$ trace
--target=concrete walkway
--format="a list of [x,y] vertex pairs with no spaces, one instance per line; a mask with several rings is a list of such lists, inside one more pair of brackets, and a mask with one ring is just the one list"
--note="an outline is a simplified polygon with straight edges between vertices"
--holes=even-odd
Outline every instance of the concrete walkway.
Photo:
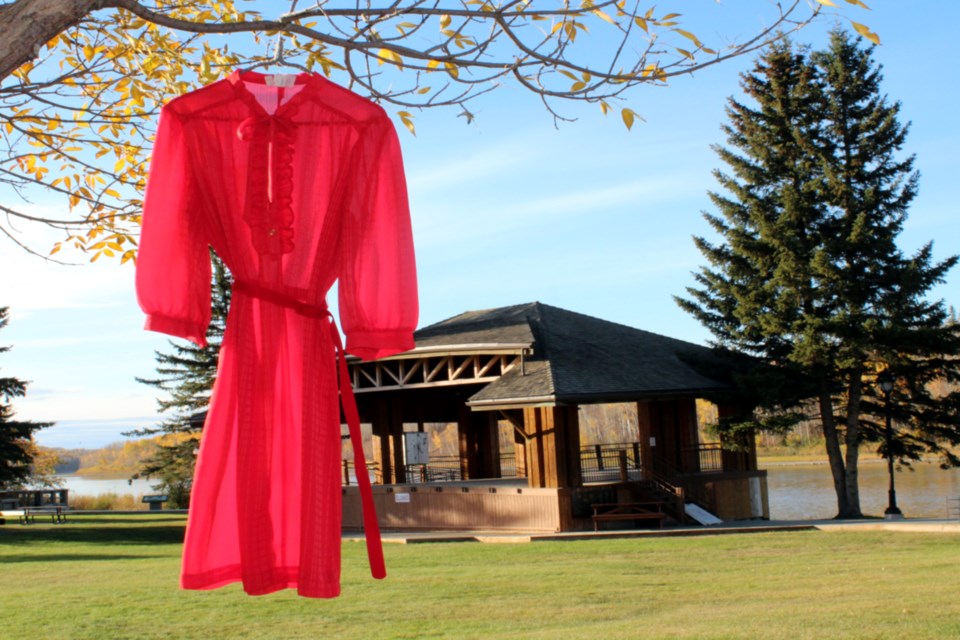
[[[714,526],[678,526],[659,529],[633,529],[552,533],[509,532],[503,531],[382,531],[383,543],[406,544],[454,542],[523,543],[546,541],[695,536],[788,531],[887,531],[960,534],[960,519],[907,519],[899,521],[866,520],[767,521],[751,521],[729,522]],[[363,540],[362,533],[344,533],[344,539]]]

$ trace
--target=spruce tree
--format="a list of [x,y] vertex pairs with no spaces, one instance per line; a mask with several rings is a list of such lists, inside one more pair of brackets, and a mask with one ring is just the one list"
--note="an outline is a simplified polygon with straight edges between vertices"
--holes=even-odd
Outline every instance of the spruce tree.
[[[872,59],[873,50],[839,30],[832,33],[828,49],[811,55],[787,42],[771,48],[743,78],[743,88],[757,106],[751,108],[731,99],[725,131],[730,148],[716,149],[733,174],[715,172],[720,184],[730,195],[710,194],[721,215],[704,215],[723,240],[718,245],[697,237],[695,243],[711,264],[695,275],[698,286],[689,288],[690,298],[677,301],[713,332],[717,345],[746,353],[801,375],[793,392],[810,385],[821,420],[841,517],[861,517],[857,470],[861,444],[880,441],[880,452],[907,464],[925,454],[940,455],[944,465],[960,466],[950,447],[960,444],[960,394],[933,395],[933,381],[960,381],[960,332],[949,324],[945,303],[926,298],[957,261],[957,256],[935,263],[930,243],[912,256],[905,256],[896,244],[919,182],[911,156],[901,157],[908,129],[898,121],[900,104],[890,103],[880,90],[881,69]],[[900,428],[891,452],[882,445],[882,397],[876,388],[876,373],[888,368],[899,379],[892,398]],[[781,398],[781,407],[796,403],[797,395]]]
[[184,508],[188,507],[197,449],[201,435],[203,420],[190,419],[206,408],[213,388],[229,306],[232,279],[226,266],[212,253],[211,319],[207,334],[208,346],[202,348],[188,342],[169,341],[170,352],[155,352],[158,377],[151,379],[137,378],[137,381],[161,390],[165,397],[158,399],[158,410],[168,416],[157,427],[137,430],[126,434],[142,437],[162,436],[157,452],[143,462],[140,474],[159,480],[158,488],[170,496],[169,507]]
[[[13,398],[22,397],[26,394],[27,383],[15,377],[0,377],[0,490],[22,488],[31,482],[32,464],[36,448],[33,437],[35,431],[52,425],[54,423],[14,420],[15,413],[12,404]],[[9,307],[0,307],[0,330],[8,325]],[[0,355],[10,350],[10,346],[0,346]]]

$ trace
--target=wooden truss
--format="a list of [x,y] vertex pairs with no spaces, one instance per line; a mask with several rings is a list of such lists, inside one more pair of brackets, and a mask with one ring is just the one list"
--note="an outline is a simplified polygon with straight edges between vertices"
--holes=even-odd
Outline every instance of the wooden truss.
[[349,363],[352,385],[355,393],[486,383],[493,381],[516,367],[522,367],[524,355],[522,351],[510,353],[435,354],[369,362],[355,361]]

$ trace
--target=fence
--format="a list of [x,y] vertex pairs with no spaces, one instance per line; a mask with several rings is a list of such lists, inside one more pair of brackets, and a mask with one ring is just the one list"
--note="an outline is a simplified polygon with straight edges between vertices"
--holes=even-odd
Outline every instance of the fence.
[[694,446],[684,447],[682,453],[683,457],[683,470],[686,472],[696,472],[723,471],[722,450],[722,445],[719,443],[704,443]]
[[[461,468],[461,462],[459,456],[432,456],[427,464],[406,465],[405,470],[406,483],[414,484],[444,482],[457,482],[463,480]],[[517,478],[517,461],[513,451],[502,453],[500,457],[500,478]],[[349,486],[357,483],[353,461],[349,459],[342,459],[342,483]],[[371,477],[371,481],[377,484],[384,484],[379,464],[370,461],[367,466]]]
[[582,479],[584,483],[595,482],[612,482],[639,479],[640,475],[640,446],[638,441],[630,443],[599,444],[582,447],[580,451]]

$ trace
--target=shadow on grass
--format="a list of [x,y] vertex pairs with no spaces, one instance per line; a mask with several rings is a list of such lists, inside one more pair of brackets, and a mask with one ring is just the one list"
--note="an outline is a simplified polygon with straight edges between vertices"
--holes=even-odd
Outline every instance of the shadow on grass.
[[39,562],[45,563],[50,562],[67,561],[71,562],[94,561],[137,560],[155,559],[157,556],[141,555],[129,555],[112,553],[108,555],[98,554],[46,554],[11,556],[3,556],[3,564],[9,564]]
[[100,526],[100,522],[85,524],[39,525],[5,525],[0,528],[0,544],[48,543],[53,542],[75,544],[137,545],[154,544],[179,544],[183,542],[185,527],[172,525],[146,526],[133,524],[128,521],[122,525]]

